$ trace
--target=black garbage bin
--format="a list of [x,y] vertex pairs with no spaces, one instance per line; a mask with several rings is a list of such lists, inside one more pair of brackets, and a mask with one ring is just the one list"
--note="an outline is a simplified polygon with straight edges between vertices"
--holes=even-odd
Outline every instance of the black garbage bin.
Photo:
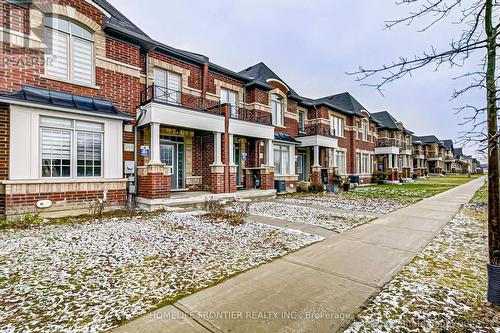
[[275,188],[277,192],[277,193],[281,193],[286,192],[286,184],[285,180],[275,180]]

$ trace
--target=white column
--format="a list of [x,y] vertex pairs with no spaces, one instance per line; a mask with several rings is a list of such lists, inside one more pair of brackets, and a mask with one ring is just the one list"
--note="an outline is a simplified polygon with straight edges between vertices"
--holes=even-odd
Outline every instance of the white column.
[[221,133],[217,132],[214,132],[214,165],[222,165],[222,154],[221,150],[222,146],[222,142]]
[[333,167],[335,167],[336,169],[337,165],[336,153],[336,149],[333,148],[332,151],[332,156],[333,160],[332,163]]
[[234,150],[234,138],[233,134],[227,134],[229,135],[228,139],[229,145],[229,165],[235,165]]
[[388,168],[391,169],[393,168],[393,154],[388,154]]
[[152,123],[150,124],[151,134],[151,153],[150,164],[157,164],[161,163],[160,154],[160,124],[158,123]]
[[296,161],[295,156],[295,147],[294,145],[290,145],[289,147],[290,151],[290,162],[289,160],[290,166],[290,173],[291,175],[295,175],[296,173],[295,168],[296,170],[295,165],[296,164],[295,161]]
[[314,147],[314,162],[313,166],[320,166],[319,161],[319,147],[320,146],[316,145]]
[[268,166],[274,166],[274,156],[273,143],[272,139],[266,139],[265,144],[265,165]]

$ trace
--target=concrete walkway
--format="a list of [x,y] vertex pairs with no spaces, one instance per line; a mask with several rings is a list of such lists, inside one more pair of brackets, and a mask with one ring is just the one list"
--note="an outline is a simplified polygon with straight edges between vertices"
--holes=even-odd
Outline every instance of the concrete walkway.
[[485,181],[483,177],[382,217],[339,235],[330,237],[321,242],[241,274],[222,283],[182,299],[172,305],[157,310],[115,330],[115,332],[271,332],[336,332],[348,325],[364,303],[380,291],[382,286],[388,282],[432,240],[445,224],[453,218],[463,204],[468,202]]

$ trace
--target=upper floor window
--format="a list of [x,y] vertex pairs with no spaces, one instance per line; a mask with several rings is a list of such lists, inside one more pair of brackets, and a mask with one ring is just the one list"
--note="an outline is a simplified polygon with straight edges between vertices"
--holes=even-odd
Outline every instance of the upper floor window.
[[90,84],[94,84],[94,37],[92,32],[81,26],[69,20],[54,16],[45,16],[45,40],[47,47],[45,55],[45,73],[50,76],[78,83]]
[[337,136],[344,137],[344,128],[345,126],[344,119],[340,117],[332,116],[330,118],[330,124],[331,134]]
[[223,88],[221,88],[220,91],[220,100],[221,104],[229,103],[230,105],[230,113],[231,117],[236,118],[238,118],[238,107],[237,103],[238,99],[238,95],[237,92]]
[[298,115],[298,128],[299,132],[304,132],[305,130],[305,116],[304,112],[299,112]]
[[153,68],[153,75],[155,90],[154,88],[155,99],[160,101],[177,104],[181,104],[181,76],[180,74],[158,68]]
[[368,141],[368,137],[369,127],[368,122],[364,121],[361,122],[362,132],[362,140],[364,141]]
[[284,102],[282,97],[274,93],[271,97],[272,120],[272,125],[279,127],[283,127],[284,121]]

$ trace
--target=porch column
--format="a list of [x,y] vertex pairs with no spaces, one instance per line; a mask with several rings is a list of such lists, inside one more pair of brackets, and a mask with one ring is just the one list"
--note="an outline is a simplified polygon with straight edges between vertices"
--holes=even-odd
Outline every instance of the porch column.
[[211,166],[211,192],[215,194],[225,193],[225,185],[224,172],[225,166],[222,162],[222,133],[214,132],[214,162]]
[[271,139],[267,139],[265,142],[265,150],[266,148],[265,157],[265,165],[268,166],[274,166],[274,156],[273,143]]
[[150,164],[161,164],[160,153],[160,124],[158,123],[151,123],[150,127],[151,131],[151,157],[149,163]]
[[228,134],[228,139],[229,159],[229,163],[227,163],[231,166],[235,165],[234,152],[234,138],[233,134]]
[[393,167],[393,154],[388,154],[388,169],[392,169]]
[[314,161],[313,166],[320,166],[319,159],[319,145],[315,145],[314,148]]
[[222,165],[222,144],[221,133],[217,132],[214,132],[214,165]]

